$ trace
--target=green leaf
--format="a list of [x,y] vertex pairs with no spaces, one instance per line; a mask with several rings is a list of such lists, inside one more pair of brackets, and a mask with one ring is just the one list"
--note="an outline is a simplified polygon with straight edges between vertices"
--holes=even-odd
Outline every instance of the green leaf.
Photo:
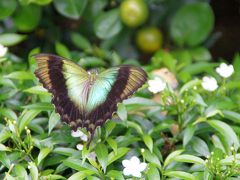
[[156,52],[152,58],[151,61],[153,65],[153,66],[157,67],[161,67],[159,66],[163,65],[165,66],[172,71],[175,71],[176,59],[172,56],[173,55],[165,50],[160,50]]
[[181,154],[184,150],[177,150],[173,152],[168,155],[164,162],[164,167],[165,167],[171,163],[174,159],[175,157]]
[[5,167],[9,168],[11,164],[11,162],[9,158],[6,153],[7,152],[1,152],[0,155],[0,161]]
[[52,104],[43,102],[38,102],[40,103],[30,104],[31,105],[22,106],[22,108],[27,109],[31,109],[34,110],[32,109],[37,110],[46,111],[53,110],[54,109]]
[[30,171],[30,175],[32,179],[33,180],[38,180],[38,171],[37,167],[34,162],[29,162]]
[[167,171],[169,172],[165,172],[164,175],[171,177],[179,178],[185,180],[195,180],[195,177],[191,174],[186,172],[180,171]]
[[216,65],[217,64],[206,62],[199,62],[201,61],[197,62],[193,64],[191,64],[187,66],[182,69],[182,72],[189,73],[190,75],[194,75],[205,72],[208,73],[212,72],[212,70]]
[[183,7],[179,9],[173,18],[170,24],[170,33],[172,38],[175,42],[177,45],[182,46],[186,44],[186,45],[191,46],[195,46],[203,42],[208,36],[211,31],[212,31],[214,23],[214,16],[211,8],[209,4],[208,3],[200,2],[196,2],[198,3],[193,3],[184,5]]
[[116,126],[116,123],[112,121],[107,121],[105,124],[105,136],[106,138],[109,137],[109,136],[113,130]]
[[237,136],[231,127],[227,124],[221,121],[217,120],[210,120],[206,122],[208,123],[208,124],[214,128],[221,134],[223,135],[221,136],[224,136],[228,143],[229,149],[232,145],[236,151],[239,147],[239,140]]
[[63,44],[59,42],[56,42],[55,45],[55,49],[58,55],[59,55],[66,58],[71,59],[71,55],[67,47]]
[[17,71],[13,72],[3,77],[11,79],[24,80],[33,80],[35,78],[33,74],[29,72],[23,71]]
[[201,80],[197,79],[193,80],[192,80],[183,85],[181,89],[180,90],[180,94],[184,93],[185,91],[191,89],[195,86],[199,86],[197,85],[201,84]]
[[117,113],[121,120],[126,121],[127,119],[127,111],[125,105],[123,103],[119,103],[121,104],[118,104],[118,108]]
[[29,0],[31,4],[32,3],[39,5],[46,5],[52,2],[52,0]]
[[221,143],[221,139],[216,135],[213,135],[212,137],[212,141],[215,147],[221,149],[225,154],[226,152],[226,151],[222,142]]
[[47,148],[42,148],[44,149],[40,149],[40,152],[37,159],[37,165],[39,166],[41,162],[51,151],[51,149]]
[[193,149],[197,152],[203,156],[207,157],[208,156],[210,155],[209,149],[206,143],[201,139],[197,137],[194,137],[192,140],[191,144]]
[[3,129],[0,131],[0,142],[2,142],[11,137],[11,133],[9,132],[10,131],[5,129],[7,128]]
[[82,35],[78,33],[71,33],[71,39],[74,45],[81,49],[85,50],[86,51],[92,50],[91,44],[89,40],[85,37]]
[[154,106],[158,105],[158,104],[149,99],[140,97],[134,97],[123,101],[124,105],[128,106],[129,105],[133,105],[148,106]]
[[161,177],[158,170],[155,166],[150,163],[148,167],[147,176],[149,180],[161,180]]
[[194,134],[195,130],[195,126],[191,125],[190,125],[185,129],[183,137],[183,146],[186,146],[188,143],[192,138]]
[[13,110],[4,108],[0,108],[0,114],[5,117],[12,120],[17,120],[17,116],[15,112]]
[[28,125],[30,121],[36,117],[41,111],[42,110],[38,110],[34,109],[32,110],[27,110],[23,111],[23,114],[22,112],[20,119],[19,117],[18,125],[20,134],[25,127],[26,126]]
[[97,158],[99,162],[103,169],[104,173],[106,172],[106,168],[108,164],[108,150],[106,146],[103,144],[101,143],[97,145],[96,148],[95,153],[96,151]]
[[48,134],[50,134],[53,128],[57,125],[60,120],[60,118],[59,114],[58,114],[53,111],[50,116],[48,123]]
[[146,160],[152,164],[153,164],[160,169],[161,169],[161,162],[160,162],[158,157],[153,153],[149,152],[151,151],[145,150],[144,149],[143,156]]
[[106,64],[101,58],[88,56],[88,57],[81,58],[79,64],[80,65],[86,67],[94,67],[101,66],[105,66]]
[[194,60],[199,61],[207,61],[211,60],[212,57],[211,56],[210,52],[208,51],[209,50],[203,47],[197,47],[195,48],[190,50],[190,52]]
[[122,148],[118,148],[117,153],[116,155],[114,152],[109,153],[108,156],[108,164],[106,165],[109,165],[126,154],[129,150],[129,148],[121,147]]
[[222,112],[225,118],[234,122],[235,123],[236,123],[240,124],[240,114],[236,112],[228,110],[223,110]]
[[120,32],[122,28],[122,25],[120,20],[119,13],[118,9],[114,9],[107,12],[102,13],[99,17],[98,16],[96,20],[94,23],[94,29],[95,33],[99,38],[104,39],[108,39],[114,36]]
[[54,149],[53,152],[53,153],[60,154],[66,156],[71,156],[77,152],[79,152],[77,150],[70,148],[60,147],[58,147]]
[[109,145],[113,150],[116,155],[117,153],[117,142],[110,137],[109,136],[106,140]]
[[187,155],[186,154],[182,155],[179,155],[174,158],[174,160],[178,161],[179,162],[193,163],[196,164],[205,165],[205,161],[202,159],[196,156],[191,155]]
[[95,173],[91,170],[83,170],[85,171],[78,172],[72,175],[67,179],[70,180],[84,179],[94,174]]
[[11,15],[15,10],[17,6],[17,4],[16,0],[1,0],[0,3],[0,19],[3,19]]
[[20,180],[20,178],[24,179],[28,179],[28,175],[27,172],[24,167],[20,164],[16,164],[14,167],[14,169],[15,175],[16,173],[19,178]]
[[110,178],[110,179],[123,180],[124,180],[124,178],[122,174],[122,171],[110,170],[107,174],[106,176]]
[[17,44],[25,40],[27,37],[26,35],[22,35],[13,33],[4,33],[6,34],[1,34],[0,37],[0,44],[4,45],[5,46],[12,46]]
[[79,19],[83,12],[87,4],[87,0],[58,0],[54,0],[54,5],[58,12],[64,16],[65,16],[72,19]]
[[39,6],[30,4],[31,5],[23,6],[18,6],[18,8],[16,12],[13,17],[13,20],[15,24],[19,31],[24,32],[29,32],[35,29],[38,25],[41,18],[41,9]]
[[238,74],[240,73],[240,54],[239,53],[235,54],[235,55],[233,59],[233,64],[235,73]]
[[40,95],[46,95],[50,96],[51,94],[44,88],[42,87],[44,86],[34,86],[30,88],[24,90],[24,92],[35,94]]
[[153,149],[153,141],[151,137],[152,136],[145,134],[147,135],[143,135],[143,140],[145,144],[148,148],[150,151],[151,153]]
[[0,152],[3,151],[11,151],[11,148],[8,147],[3,144],[0,143]]
[[98,170],[96,169],[92,166],[86,162],[83,163],[81,160],[73,158],[69,158],[65,160],[64,159],[63,164],[68,167],[69,167],[78,171],[90,170],[94,173],[98,174]]
[[141,126],[134,122],[126,121],[126,125],[129,127],[133,128],[141,135],[143,135],[143,131],[141,127]]

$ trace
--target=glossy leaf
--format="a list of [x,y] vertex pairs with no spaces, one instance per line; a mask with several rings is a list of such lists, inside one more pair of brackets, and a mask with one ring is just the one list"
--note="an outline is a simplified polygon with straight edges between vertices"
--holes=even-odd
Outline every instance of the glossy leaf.
[[161,180],[161,177],[158,170],[155,166],[150,164],[147,172],[147,176],[149,180],[156,180],[154,179],[158,180],[156,179]]
[[38,180],[39,172],[38,174],[38,169],[34,162],[29,162],[29,166],[30,170],[29,168],[31,178],[33,179],[31,180]]
[[41,161],[51,152],[51,149],[47,148],[42,148],[44,149],[40,149],[40,152],[37,159],[37,165],[40,165]]
[[34,75],[32,73],[24,71],[15,71],[17,72],[13,72],[5,76],[5,78],[15,79],[20,80],[30,80],[34,79]]
[[195,180],[195,177],[191,174],[186,172],[180,171],[169,171],[163,174],[170,177],[172,177],[179,178],[185,180]]
[[164,167],[165,167],[171,163],[174,159],[175,157],[181,154],[184,150],[177,150],[173,152],[168,155],[164,162]]
[[71,59],[71,56],[69,51],[67,47],[63,44],[59,42],[56,42],[55,45],[55,47],[57,54],[65,58],[70,59]]
[[26,110],[28,111],[23,111],[23,113],[22,113],[20,118],[18,122],[19,131],[21,132],[25,127],[26,126],[28,125],[30,121],[38,115],[41,111],[42,110]]
[[71,39],[74,45],[81,49],[82,49],[86,51],[91,50],[92,48],[90,43],[88,39],[82,35],[78,33],[72,33],[71,35]]
[[114,152],[109,153],[108,156],[108,164],[106,165],[109,165],[126,154],[129,150],[129,148],[121,147],[122,148],[118,148],[117,153],[116,155]]
[[54,0],[54,5],[58,12],[64,16],[68,17],[69,18],[75,19],[79,19],[83,12],[87,4],[87,0],[80,0],[82,1],[76,0]]
[[235,149],[238,149],[239,145],[239,141],[237,136],[231,127],[227,124],[221,121],[217,120],[211,120],[207,121],[209,125],[210,125],[214,128],[228,140],[228,145],[229,147],[234,146]]
[[152,153],[153,147],[153,141],[151,137],[152,136],[147,135],[143,135],[143,140],[145,144]]
[[60,118],[59,114],[58,114],[54,112],[52,112],[49,119],[48,126],[48,133],[50,134],[53,128],[57,125],[60,120]]
[[107,148],[104,144],[100,143],[102,144],[98,144],[96,148],[96,152],[95,150],[97,157],[97,158],[99,162],[102,167],[104,172],[106,171],[106,169],[108,162],[108,150]]
[[118,9],[114,9],[114,10],[109,11],[101,14],[96,20],[94,23],[94,29],[95,33],[99,38],[103,39],[107,39],[112,37],[116,35],[121,31],[122,27],[122,25],[119,17],[119,13]]
[[207,3],[199,2],[195,3],[187,4],[178,10],[171,22],[170,30],[171,36],[177,45],[182,46],[185,44],[190,46],[194,46],[199,44],[205,40],[213,28],[214,22],[214,18],[213,13],[211,8]]
[[13,17],[13,20],[19,31],[23,32],[27,32],[31,31],[37,27],[41,18],[41,9],[39,6],[30,4],[31,5],[23,6],[19,6],[16,12]]
[[205,165],[205,161],[202,159],[196,156],[191,155],[187,155],[183,154],[184,155],[179,155],[174,158],[174,160],[178,161],[179,162],[195,163],[196,164]]
[[0,3],[0,19],[3,19],[11,15],[15,10],[17,6],[17,1],[15,0],[1,0]]

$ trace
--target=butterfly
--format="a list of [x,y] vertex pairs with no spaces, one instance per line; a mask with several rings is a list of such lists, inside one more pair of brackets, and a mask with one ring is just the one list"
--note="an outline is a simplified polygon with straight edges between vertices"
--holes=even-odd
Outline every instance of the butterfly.
[[117,104],[128,98],[131,95],[146,82],[147,78],[145,71],[138,67],[127,65],[123,65],[111,68],[99,73],[95,70],[86,71],[77,64],[65,58],[50,54],[38,54],[33,56],[35,57],[38,67],[35,72],[35,74],[46,89],[53,95],[52,102],[54,104],[56,112],[59,113],[62,121],[67,123],[75,131],[79,128],[86,128],[89,133],[93,135],[97,127],[103,125],[105,121],[111,118],[113,114],[117,109]]

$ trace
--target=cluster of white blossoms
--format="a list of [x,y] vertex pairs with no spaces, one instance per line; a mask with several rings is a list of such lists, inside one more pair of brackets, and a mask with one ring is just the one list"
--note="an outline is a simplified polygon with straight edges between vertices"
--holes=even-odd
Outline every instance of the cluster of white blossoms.
[[[163,91],[166,87],[167,83],[162,78],[158,77],[154,77],[154,79],[148,81],[148,87],[149,91],[155,94]],[[216,71],[220,76],[224,78],[228,78],[234,73],[234,69],[233,65],[228,65],[225,63],[221,63],[219,67],[216,68]],[[208,91],[215,91],[218,87],[218,86],[217,82],[215,78],[210,76],[204,76],[202,80],[202,84],[201,84],[204,89]]]
[[9,49],[1,44],[0,45],[0,57],[1,57],[5,56],[8,50]]
[[[71,136],[74,137],[80,137],[81,140],[85,142],[88,140],[88,136],[80,130],[78,129],[77,131],[73,131],[72,129],[71,134]],[[76,147],[78,150],[82,150],[83,149],[83,145],[81,144],[77,144]]]
[[[208,91],[215,91],[218,87],[218,86],[217,82],[215,78],[210,76],[204,76],[202,80],[202,84],[201,84],[204,89]],[[224,63],[221,63],[219,67],[216,68],[216,71],[221,77],[226,78],[230,77],[234,72],[234,70],[233,65],[228,65]]]
[[139,159],[137,158],[139,157],[134,156],[129,160],[126,159],[122,161],[122,165],[124,166],[123,173],[126,176],[132,176],[140,178],[141,176],[141,172],[145,170],[147,166],[147,164],[143,162],[141,163]]

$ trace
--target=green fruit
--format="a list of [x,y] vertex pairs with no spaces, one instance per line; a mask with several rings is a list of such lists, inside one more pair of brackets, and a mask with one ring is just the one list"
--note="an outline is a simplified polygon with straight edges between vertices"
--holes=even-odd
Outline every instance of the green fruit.
[[141,29],[137,32],[136,41],[136,43],[140,50],[141,50],[146,53],[151,53],[155,52],[159,49],[161,48],[163,40],[162,34],[160,30],[158,28],[154,27],[146,27],[142,29]]
[[149,12],[148,13],[148,8],[146,4],[143,0],[125,0],[121,3],[120,10],[120,15],[123,23],[130,27],[136,27],[144,23],[147,19]]

